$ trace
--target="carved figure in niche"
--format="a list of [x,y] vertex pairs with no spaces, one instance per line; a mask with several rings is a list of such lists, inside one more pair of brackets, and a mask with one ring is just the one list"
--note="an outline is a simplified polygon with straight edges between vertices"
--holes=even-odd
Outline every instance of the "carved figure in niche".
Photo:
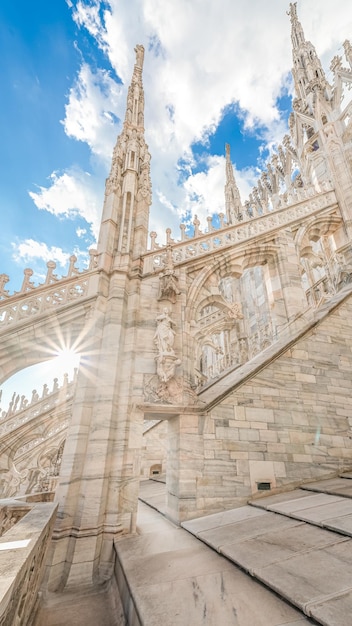
[[239,359],[240,363],[243,363],[247,361],[248,357],[248,352],[247,341],[245,338],[241,338],[239,342]]
[[172,327],[174,324],[170,317],[168,308],[165,307],[162,313],[156,317],[157,327],[154,337],[154,341],[159,353],[156,358],[157,374],[162,383],[166,383],[174,377],[176,368],[181,362],[176,356],[173,347],[175,332]]
[[159,277],[160,279],[159,300],[164,299],[162,298],[169,299],[172,303],[176,303],[176,296],[180,294],[180,291],[178,287],[178,279],[175,274],[174,265],[172,254],[172,247],[169,245],[167,249],[165,266],[165,270],[161,273]]
[[160,315],[158,315],[156,319],[157,323],[157,328],[154,337],[154,341],[157,347],[159,352],[159,356],[165,355],[174,355],[173,344],[174,344],[175,332],[172,327],[174,324],[169,315],[169,311],[167,307],[165,307]]

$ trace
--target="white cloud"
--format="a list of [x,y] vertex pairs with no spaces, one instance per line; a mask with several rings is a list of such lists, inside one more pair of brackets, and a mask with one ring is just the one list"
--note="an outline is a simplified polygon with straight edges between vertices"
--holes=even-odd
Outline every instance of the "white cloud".
[[69,253],[65,253],[61,248],[53,246],[49,248],[46,243],[36,241],[32,239],[28,239],[12,245],[13,247],[13,258],[16,262],[29,263],[38,259],[45,262],[52,261],[58,263],[61,267],[65,267],[67,265],[70,255]]
[[89,254],[88,250],[81,250],[76,247],[73,251],[67,252],[59,246],[49,246],[45,243],[28,238],[24,240],[12,243],[12,259],[18,264],[23,267],[24,264],[31,269],[33,273],[30,277],[31,282],[36,286],[45,282],[48,270],[47,265],[49,261],[57,263],[53,274],[59,278],[66,275],[69,268],[71,254],[75,254],[77,260],[75,264],[81,271],[87,268],[89,264]]
[[78,215],[86,220],[90,225],[96,239],[98,234],[102,205],[102,191],[101,180],[99,183],[86,172],[78,169],[74,169],[60,175],[55,172],[50,176],[51,183],[49,187],[40,186],[38,192],[28,192],[38,209],[47,211],[59,217],[73,218]]
[[[135,44],[141,43],[145,45],[144,83],[146,99],[145,127],[152,158],[153,203],[150,227],[161,234],[168,225],[177,233],[179,220],[186,213],[198,214],[204,219],[209,211],[218,211],[224,204],[223,188],[225,180],[224,158],[210,157],[204,164],[204,171],[193,174],[191,146],[194,141],[204,141],[216,129],[225,108],[234,103],[241,108],[246,126],[255,132],[259,128],[263,145],[271,149],[287,130],[277,108],[277,98],[291,88],[289,74],[292,65],[289,17],[285,14],[290,4],[277,0],[252,0],[249,7],[247,0],[204,0],[200,3],[193,0],[180,0],[176,3],[163,0],[137,0],[121,1],[79,0],[73,12],[77,25],[87,30],[110,61],[112,68],[125,84],[116,83],[105,70],[93,70],[84,62],[70,93],[65,113],[64,128],[69,136],[88,144],[93,154],[107,165],[110,161],[114,142],[122,123],[115,124],[115,115],[123,120],[127,88],[133,68]],[[319,0],[300,0],[298,4],[298,12],[308,38],[315,44],[327,71],[330,59],[341,47],[343,40],[350,35],[350,22],[346,17],[348,6],[346,0]],[[31,195],[38,206],[59,215],[69,216],[77,212],[92,224],[95,234],[98,228],[97,194],[92,183],[86,188],[80,173],[53,174],[51,187]],[[243,201],[249,193],[249,182],[255,183],[255,169],[235,172]],[[184,162],[180,184],[180,159]]]
[[70,137],[87,143],[94,154],[106,159],[110,158],[116,138],[116,132],[117,126],[114,122],[116,112],[122,110],[120,98],[121,94],[121,86],[116,83],[104,69],[93,72],[87,63],[83,63],[73,87],[70,89],[68,103],[65,107],[65,118],[63,122],[66,134]]

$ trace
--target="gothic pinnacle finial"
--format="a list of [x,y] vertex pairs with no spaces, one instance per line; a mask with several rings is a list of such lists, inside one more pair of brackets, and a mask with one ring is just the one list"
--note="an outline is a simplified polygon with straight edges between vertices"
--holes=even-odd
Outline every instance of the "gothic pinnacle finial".
[[139,44],[137,44],[134,50],[136,54],[136,61],[135,65],[142,70],[143,69],[144,53],[144,49],[143,45]]
[[287,10],[287,15],[289,15],[291,19],[291,22],[298,19],[297,16],[297,2],[293,2],[295,3],[290,3],[290,8],[288,12]]
[[238,217],[241,213],[242,206],[239,191],[235,179],[233,167],[230,155],[230,144],[226,143],[225,145],[226,155],[226,173],[225,196],[226,219],[228,224],[232,224],[238,221]]

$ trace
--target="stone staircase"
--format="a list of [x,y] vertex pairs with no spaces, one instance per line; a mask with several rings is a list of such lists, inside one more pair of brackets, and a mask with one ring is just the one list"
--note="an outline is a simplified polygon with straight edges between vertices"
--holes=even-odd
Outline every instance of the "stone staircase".
[[245,506],[185,522],[181,526],[304,613],[305,616],[324,626],[352,626],[352,474],[346,473],[336,478],[307,484],[296,490],[253,500]]

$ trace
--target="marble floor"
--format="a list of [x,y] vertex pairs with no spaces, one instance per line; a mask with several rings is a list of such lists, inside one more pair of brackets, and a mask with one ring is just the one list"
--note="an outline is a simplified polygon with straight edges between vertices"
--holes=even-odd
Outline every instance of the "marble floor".
[[[116,542],[119,561],[123,569],[140,623],[144,626],[305,626],[311,622],[297,610],[242,571],[227,559],[220,555],[186,531],[172,523],[155,510],[140,501],[138,516],[138,536],[122,538]],[[150,496],[156,496],[157,487],[149,486]]]

